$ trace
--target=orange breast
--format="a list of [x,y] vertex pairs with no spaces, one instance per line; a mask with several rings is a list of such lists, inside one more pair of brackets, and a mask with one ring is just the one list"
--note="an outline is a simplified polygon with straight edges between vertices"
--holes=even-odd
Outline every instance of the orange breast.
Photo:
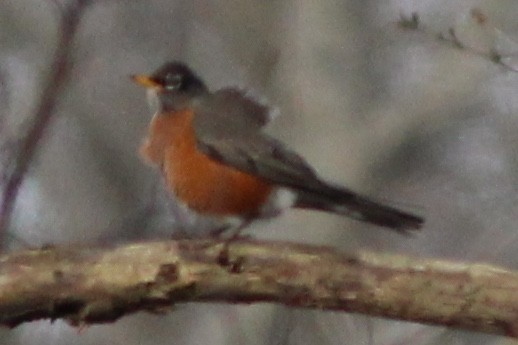
[[169,189],[182,201],[189,207],[204,214],[221,216],[230,215],[251,215],[257,212],[267,199],[272,189],[271,185],[264,180],[218,163],[197,150],[194,130],[192,126],[193,112],[186,110],[179,113],[171,114],[161,114],[154,117],[150,126],[148,138],[141,150],[142,154],[153,163],[161,167]]

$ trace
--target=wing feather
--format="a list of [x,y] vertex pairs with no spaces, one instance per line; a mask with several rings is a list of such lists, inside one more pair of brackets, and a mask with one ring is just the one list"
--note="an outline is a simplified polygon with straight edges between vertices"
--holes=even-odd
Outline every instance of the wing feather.
[[361,220],[403,231],[420,228],[423,218],[390,206],[384,205],[339,186],[332,185],[320,179],[304,159],[277,140],[263,133],[261,129],[268,121],[268,108],[248,98],[242,93],[233,89],[225,89],[209,96],[200,103],[195,111],[195,130],[199,150],[215,160],[244,172],[258,176],[276,185],[290,188],[299,192],[296,206],[318,209],[343,214]]

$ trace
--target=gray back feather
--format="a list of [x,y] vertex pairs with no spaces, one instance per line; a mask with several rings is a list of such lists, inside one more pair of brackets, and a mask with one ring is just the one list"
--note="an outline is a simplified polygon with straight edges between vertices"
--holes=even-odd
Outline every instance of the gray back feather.
[[[280,142],[262,132],[262,128],[268,123],[271,118],[269,108],[265,105],[259,103],[236,89],[223,89],[219,91],[201,98],[195,107],[194,123],[199,149],[213,159],[242,171],[257,175],[275,184],[297,187],[309,183],[319,181],[314,172],[299,154],[289,150]],[[298,186],[293,186],[294,182]]]

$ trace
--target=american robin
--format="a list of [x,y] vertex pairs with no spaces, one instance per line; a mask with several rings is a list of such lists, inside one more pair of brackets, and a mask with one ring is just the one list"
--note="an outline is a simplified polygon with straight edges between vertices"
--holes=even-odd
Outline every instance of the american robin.
[[158,110],[151,122],[147,138],[141,148],[141,154],[152,164],[160,168],[168,188],[178,199],[195,212],[221,219],[238,218],[242,227],[259,218],[271,217],[290,207],[319,210],[340,214],[362,221],[403,232],[420,228],[424,222],[423,218],[391,206],[381,204],[341,186],[333,185],[321,179],[303,158],[280,142],[264,133],[262,129],[272,118],[270,109],[244,92],[233,88],[225,88],[211,93],[202,80],[185,64],[178,62],[168,62],[150,75],[132,75],[134,81],[148,88],[148,96]]

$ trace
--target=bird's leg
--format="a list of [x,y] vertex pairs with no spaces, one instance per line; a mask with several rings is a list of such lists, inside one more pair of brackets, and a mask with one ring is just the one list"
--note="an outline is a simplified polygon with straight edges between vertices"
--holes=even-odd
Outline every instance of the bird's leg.
[[252,217],[248,217],[243,220],[240,224],[232,229],[232,226],[227,226],[220,234],[225,231],[231,231],[230,236],[223,242],[223,247],[219,253],[217,261],[222,266],[228,267],[233,273],[239,271],[240,262],[239,257],[236,261],[231,261],[229,255],[229,247],[232,242],[242,238],[241,234],[244,229],[252,223],[253,219]]
[[245,218],[238,226],[233,229],[228,229],[231,230],[231,235],[228,240],[229,241],[237,240],[238,239],[244,237],[248,237],[248,235],[246,236],[241,236],[241,234],[245,228],[249,226],[253,220],[253,218]]

